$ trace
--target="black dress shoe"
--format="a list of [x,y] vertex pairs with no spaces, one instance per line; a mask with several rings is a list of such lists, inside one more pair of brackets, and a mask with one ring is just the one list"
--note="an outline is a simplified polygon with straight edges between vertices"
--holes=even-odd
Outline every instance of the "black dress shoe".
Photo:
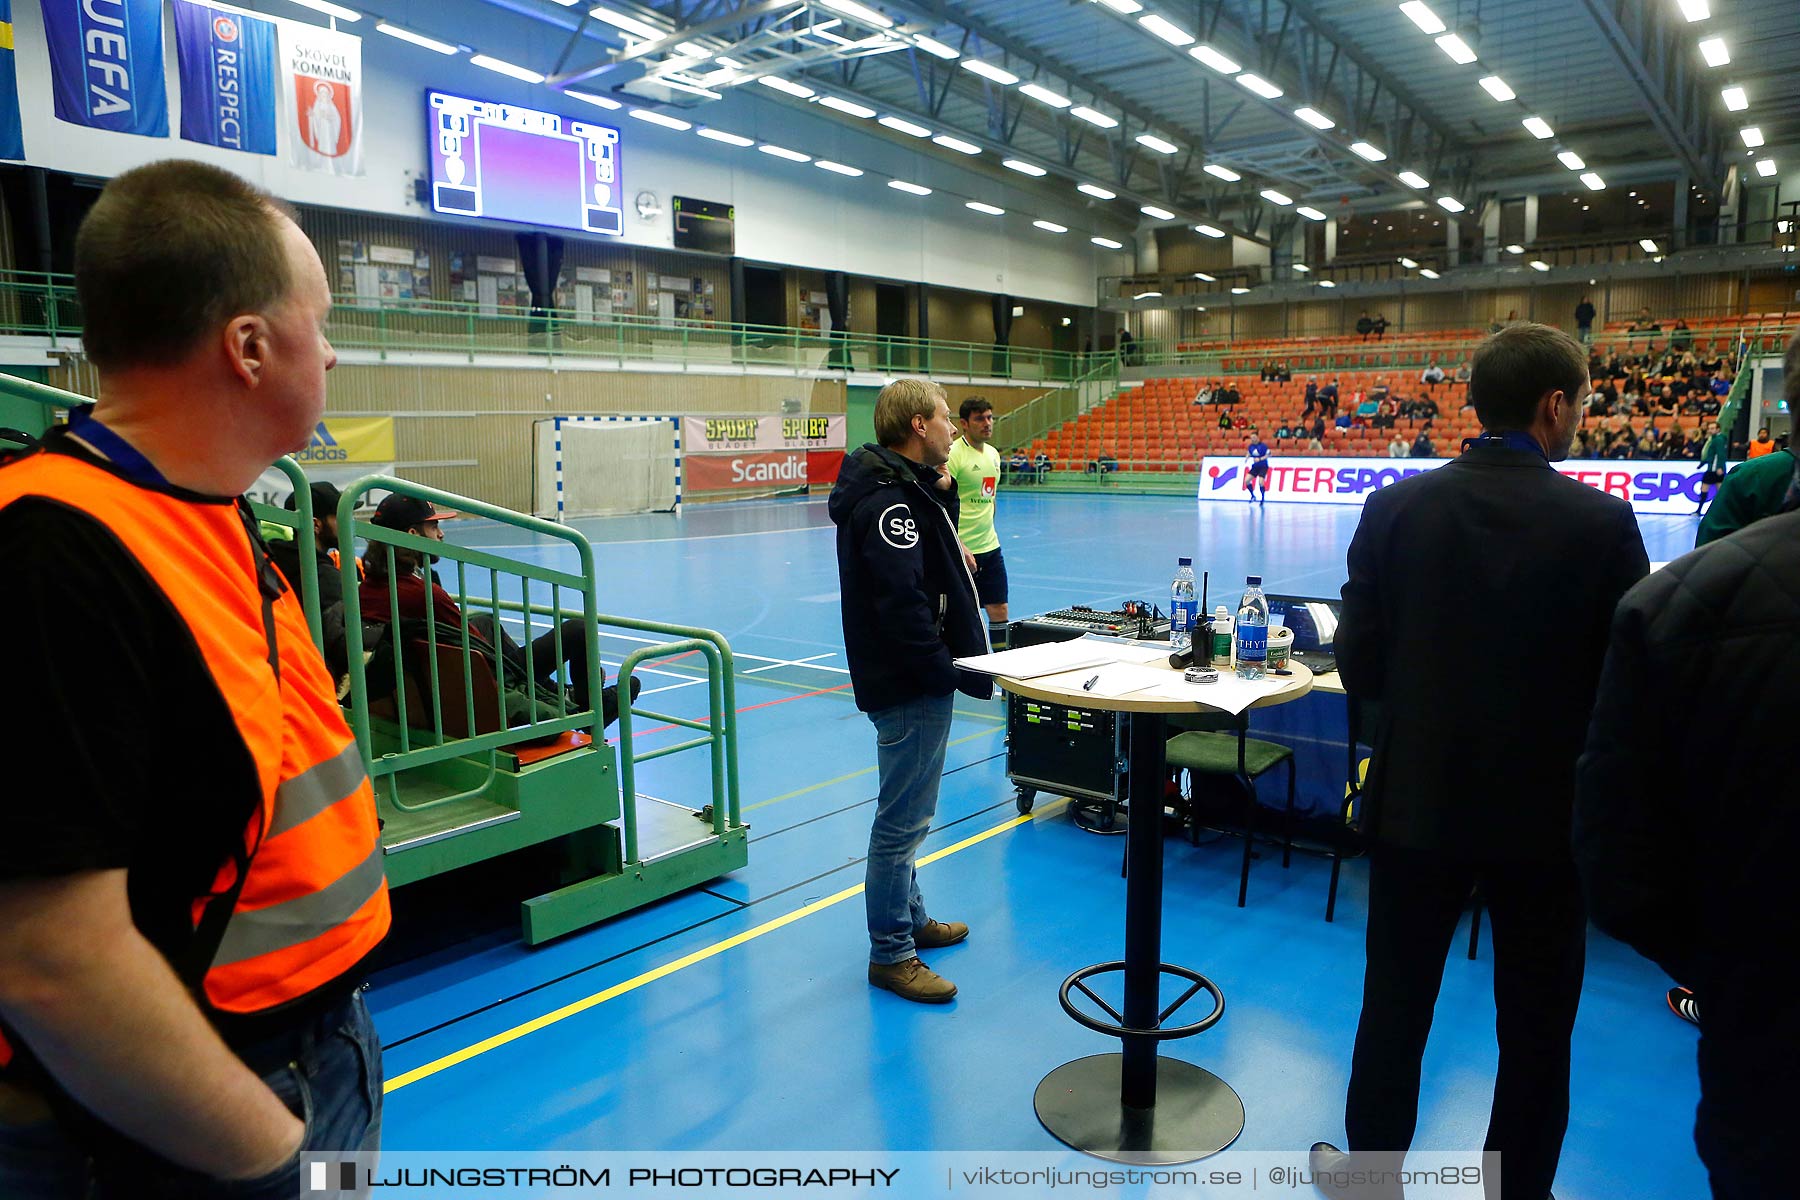
[[1334,1200],[1404,1200],[1404,1190],[1398,1179],[1404,1159],[1404,1154],[1349,1154],[1326,1142],[1317,1142],[1311,1147],[1308,1164],[1314,1184],[1322,1194]]

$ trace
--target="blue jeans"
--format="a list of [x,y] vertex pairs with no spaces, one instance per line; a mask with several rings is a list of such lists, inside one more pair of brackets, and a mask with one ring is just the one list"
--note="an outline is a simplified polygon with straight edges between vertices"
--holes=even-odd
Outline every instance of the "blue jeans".
[[[380,1045],[360,992],[303,1029],[254,1049],[245,1056],[276,1095],[306,1124],[303,1152],[374,1151],[379,1145],[383,1082]],[[12,1200],[293,1200],[302,1193],[299,1155],[274,1173],[257,1179],[227,1182],[207,1178],[138,1150],[97,1159],[55,1119],[35,1125],[0,1125],[0,1196]]]
[[924,696],[869,714],[876,729],[880,791],[866,861],[865,896],[872,963],[885,965],[907,961],[915,956],[914,933],[929,921],[917,882],[913,859],[934,817],[952,716],[954,693],[942,696]]

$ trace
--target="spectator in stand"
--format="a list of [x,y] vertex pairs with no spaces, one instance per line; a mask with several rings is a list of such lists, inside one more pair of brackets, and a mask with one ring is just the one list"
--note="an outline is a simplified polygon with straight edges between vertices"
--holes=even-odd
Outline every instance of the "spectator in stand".
[[1271,381],[1273,374],[1273,364],[1271,360],[1264,360],[1259,369],[1259,377],[1260,381],[1265,382]]
[[1208,384],[1204,383],[1197,393],[1193,402],[1197,406],[1203,406],[1211,402],[1213,398],[1213,388]]
[[1287,421],[1283,420],[1276,430],[1275,436],[1278,442],[1290,440],[1294,437],[1294,431]]
[[1233,420],[1233,428],[1240,430],[1248,429],[1252,427],[1246,415],[1239,414]]
[[1439,415],[1439,407],[1435,399],[1428,396],[1414,401],[1412,416],[1416,419],[1435,420]]
[[1672,417],[1678,414],[1679,403],[1674,393],[1672,385],[1664,385],[1655,399],[1653,409],[1654,415],[1658,417]]
[[1311,434],[1310,447],[1314,449],[1322,449],[1327,427],[1326,421],[1323,415],[1315,416],[1310,432]]
[[1275,377],[1275,381],[1283,383],[1287,383],[1291,382],[1292,376],[1289,364],[1284,360],[1277,365],[1277,372]]
[[1471,378],[1471,365],[1466,359],[1459,363],[1454,375],[1454,381],[1459,384],[1468,384]]
[[1221,408],[1218,424],[1219,429],[1228,429],[1232,428],[1232,417],[1229,409]]
[[1135,340],[1128,329],[1122,329],[1119,334],[1117,340],[1118,353],[1122,363],[1126,365],[1133,365],[1137,360]]
[[1628,328],[1628,333],[1659,332],[1661,328],[1652,316],[1648,305],[1641,307],[1640,312]]
[[1596,314],[1596,310],[1589,297],[1584,296],[1574,312],[1579,338],[1583,343],[1590,343],[1592,339],[1592,326]]
[[1233,385],[1228,385],[1225,389],[1221,402],[1227,405],[1236,405],[1242,402],[1241,392]]
[[1417,459],[1436,458],[1436,451],[1430,436],[1431,426],[1430,422],[1426,422],[1420,429],[1410,449],[1410,457]]
[[1577,459],[1589,459],[1595,457],[1593,449],[1593,435],[1587,427],[1579,429],[1569,457]]
[[1604,457],[1617,460],[1629,459],[1634,455],[1637,438],[1635,431],[1628,420],[1624,418],[1617,418],[1619,423],[1615,428],[1613,439],[1606,452]]
[[1746,453],[1746,461],[1756,459],[1773,452],[1777,448],[1771,437],[1769,428],[1765,426],[1758,429],[1757,438],[1748,445]]
[[1663,457],[1668,460],[1678,460],[1686,457],[1687,444],[1685,434],[1680,426],[1676,425],[1667,432],[1663,447]]
[[1359,390],[1352,393],[1353,414],[1354,424],[1360,426],[1369,424],[1378,414],[1380,407],[1379,402],[1369,398],[1364,392]]
[[1692,343],[1692,333],[1684,319],[1677,318],[1672,328],[1670,342],[1670,348],[1685,352],[1691,349]]
[[1371,397],[1379,401],[1387,399],[1391,390],[1384,377],[1378,377],[1370,391]]
[[1385,398],[1377,401],[1377,412],[1372,421],[1373,427],[1389,429],[1394,428],[1397,416],[1398,405],[1392,398]]
[[1033,457],[1033,466],[1036,476],[1037,482],[1042,482],[1052,470],[1053,463],[1047,453],[1040,451]]
[[1662,443],[1660,435],[1653,421],[1643,431],[1638,440],[1636,451],[1636,458],[1647,460],[1654,460],[1660,458],[1662,453]]
[[1410,457],[1410,448],[1397,430],[1393,435],[1387,449],[1388,457],[1395,459]]
[[1420,383],[1433,387],[1445,381],[1446,375],[1443,369],[1433,358],[1421,374]]
[[1374,339],[1380,341],[1384,339],[1389,323],[1384,313],[1378,313],[1373,323],[1372,328]]
[[1617,385],[1612,380],[1595,378],[1594,392],[1589,397],[1589,412],[1609,413],[1620,397]]
[[1734,381],[1734,372],[1728,367],[1723,367],[1714,374],[1707,389],[1722,400],[1730,394]]
[[1315,378],[1309,377],[1305,385],[1304,396],[1304,407],[1301,418],[1311,417],[1318,405],[1319,397],[1319,389]]
[[1027,482],[1032,474],[1030,461],[1022,448],[1017,448],[1008,459],[1008,473],[1016,482]]
[[1328,420],[1336,416],[1339,404],[1339,381],[1334,377],[1328,384],[1319,389],[1318,396],[1321,415]]
[[1363,342],[1368,341],[1374,329],[1374,323],[1365,309],[1360,314],[1355,326],[1355,330]]

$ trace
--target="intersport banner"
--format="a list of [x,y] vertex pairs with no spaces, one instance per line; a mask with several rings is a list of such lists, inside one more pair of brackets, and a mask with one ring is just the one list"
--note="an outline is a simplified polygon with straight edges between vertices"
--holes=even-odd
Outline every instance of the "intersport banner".
[[66,122],[114,132],[156,137],[168,137],[167,100],[164,73],[161,0],[45,0],[42,6],[51,70],[55,117]]
[[[1454,459],[1416,459],[1299,457],[1286,459],[1271,455],[1268,492],[1269,500],[1317,504],[1363,504],[1369,495],[1415,475],[1444,466]],[[1563,475],[1630,502],[1639,514],[1692,514],[1701,497],[1704,467],[1696,461],[1577,460],[1551,464]],[[1202,460],[1199,500],[1244,502],[1248,476],[1242,457],[1208,456]]]
[[273,156],[276,152],[278,112],[276,84],[277,33],[275,23],[233,10],[212,7],[192,0],[173,0],[181,97],[181,135],[183,139],[244,152]]
[[362,90],[359,37],[289,21],[281,22],[279,39],[285,136],[289,149],[287,158],[291,165],[341,176],[363,175]]
[[841,415],[800,416],[763,414],[746,416],[684,416],[682,428],[683,455],[724,451],[752,451],[845,449],[847,434],[847,416]]

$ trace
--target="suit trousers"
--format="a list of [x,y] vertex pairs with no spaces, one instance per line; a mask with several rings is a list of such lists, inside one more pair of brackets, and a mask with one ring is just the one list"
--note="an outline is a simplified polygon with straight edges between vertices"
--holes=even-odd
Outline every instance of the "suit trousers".
[[1585,959],[1586,916],[1574,862],[1478,861],[1421,850],[1377,845],[1371,856],[1366,977],[1346,1107],[1346,1129],[1351,1152],[1403,1152],[1410,1148],[1416,1128],[1423,1057],[1451,941],[1472,889],[1478,885],[1490,915],[1499,1057],[1491,1117],[1484,1150],[1500,1153],[1501,1188],[1488,1187],[1489,1200],[1544,1200],[1550,1193],[1568,1121],[1571,1036],[1581,990]]

